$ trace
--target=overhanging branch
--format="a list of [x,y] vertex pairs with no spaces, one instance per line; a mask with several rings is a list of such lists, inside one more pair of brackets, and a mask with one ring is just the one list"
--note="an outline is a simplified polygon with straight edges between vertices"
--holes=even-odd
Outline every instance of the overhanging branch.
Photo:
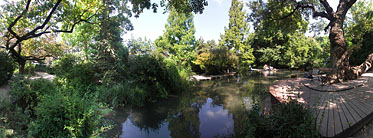
[[37,27],[28,33],[21,37],[28,38],[33,38],[29,36],[35,35],[35,33],[39,30],[44,28],[50,20],[53,14],[54,13],[61,2],[63,0],[58,0],[56,4],[55,4],[45,20],[44,21],[42,25]]
[[332,15],[334,13],[333,9],[326,0],[319,0],[320,2],[324,7],[327,13],[327,14]]
[[44,60],[48,57],[54,57],[51,55],[46,55],[42,56],[24,56],[24,59],[27,60],[32,60],[37,61]]
[[20,38],[20,36],[12,30],[12,29],[21,18],[27,13],[30,6],[31,0],[28,0],[24,11],[18,16],[17,17],[9,26],[7,29],[10,33],[18,39]]
[[317,11],[315,6],[313,4],[309,4],[299,3],[295,1],[293,1],[297,3],[297,6],[293,9],[294,10],[287,15],[273,20],[281,20],[289,17],[293,15],[297,10],[302,9],[302,10],[307,9],[311,9],[313,12],[313,17],[319,17],[326,18],[330,20],[330,16],[325,12],[319,12]]

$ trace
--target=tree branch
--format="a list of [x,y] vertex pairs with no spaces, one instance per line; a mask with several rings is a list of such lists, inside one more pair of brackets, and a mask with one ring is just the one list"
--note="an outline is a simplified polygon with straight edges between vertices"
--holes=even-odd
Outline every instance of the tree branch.
[[23,37],[28,38],[30,36],[35,34],[36,32],[37,31],[44,28],[50,20],[53,14],[54,13],[61,2],[63,0],[58,0],[57,2],[52,9],[47,17],[44,21],[42,25],[37,27],[30,32],[23,36]]
[[313,15],[313,17],[319,17],[326,18],[330,20],[330,19],[327,13],[323,12],[314,12]]
[[345,17],[347,13],[347,12],[357,0],[350,0],[348,1],[344,0],[340,0],[340,2],[337,9],[337,13],[336,11],[337,15],[339,15],[341,17]]
[[312,10],[313,12],[313,17],[319,17],[326,18],[330,20],[330,16],[325,12],[319,12],[317,11],[315,6],[312,4],[307,4],[299,3],[295,1],[293,1],[297,3],[297,5],[293,10],[292,12],[287,15],[280,18],[274,20],[281,20],[289,17],[295,13],[298,9],[303,9],[301,10],[307,9],[307,8]]
[[333,8],[332,8],[326,0],[319,0],[322,5],[323,5],[326,10],[327,14],[330,15],[334,14]]
[[38,56],[40,57],[34,56],[24,56],[24,59],[27,60],[37,60],[35,61],[45,60],[47,56],[48,57],[54,57],[51,55],[47,55],[43,56]]
[[24,15],[25,14],[26,14],[30,6],[31,0],[28,0],[24,11],[11,23],[7,29],[10,33],[18,39],[20,38],[12,29],[15,25]]
[[35,34],[26,38],[27,39],[38,37],[44,34],[53,33],[51,32],[62,33],[72,33],[76,25],[82,22],[90,23],[89,20],[89,19],[93,17],[95,15],[93,15],[87,19],[81,19],[78,21],[74,23],[73,24],[71,28],[69,29],[71,30],[55,30],[55,29],[51,31],[46,31],[46,30],[42,32]]

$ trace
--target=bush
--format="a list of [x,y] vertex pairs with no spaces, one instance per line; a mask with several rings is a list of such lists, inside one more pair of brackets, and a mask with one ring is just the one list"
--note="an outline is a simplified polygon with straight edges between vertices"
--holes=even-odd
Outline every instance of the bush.
[[199,65],[202,70],[203,70],[208,74],[215,74],[213,75],[227,73],[228,70],[233,70],[237,68],[238,58],[235,54],[235,53],[229,51],[227,48],[223,47],[224,48],[216,48],[202,53],[198,55],[195,61],[193,61],[194,64]]
[[98,88],[99,95],[101,101],[108,104],[112,106],[125,105],[130,105],[141,106],[148,102],[154,102],[161,98],[167,98],[169,93],[175,93],[180,92],[186,90],[190,86],[189,83],[188,78],[191,71],[187,69],[177,66],[176,62],[169,59],[166,59],[161,56],[153,55],[139,55],[133,56],[128,60],[127,66],[118,70],[110,70],[106,72],[102,80],[103,85]]
[[0,82],[0,86],[6,84],[7,84],[8,80],[11,79],[11,78],[16,67],[16,65],[13,59],[6,53],[2,51],[0,51]]
[[132,87],[128,84],[124,83],[119,83],[110,86],[102,87],[99,88],[99,96],[98,96],[100,100],[101,101],[114,107],[119,106],[132,105],[139,106],[143,106],[146,100],[145,99],[148,95],[147,96],[148,93],[142,89],[137,87],[138,86]]
[[58,81],[59,80],[66,81],[67,84],[72,86],[75,87],[84,87],[89,86],[95,83],[96,83],[95,73],[93,64],[91,63],[80,63],[78,57],[77,57],[73,55],[70,54],[66,55],[62,58],[53,62],[52,67]]
[[99,105],[95,103],[96,101],[95,99],[86,96],[82,98],[77,91],[73,89],[61,88],[57,93],[48,95],[42,99],[35,109],[36,113],[36,119],[30,123],[29,128],[29,136],[36,137],[80,137],[84,138],[92,136],[96,131],[99,127],[99,123],[101,118],[101,114]]
[[[149,100],[155,100],[159,98],[167,98],[168,93],[175,93],[183,91],[187,86],[186,76],[185,70],[178,70],[182,67],[177,67],[176,62],[170,61],[172,60],[167,60],[160,56],[152,55],[139,55],[129,60],[129,80],[134,81],[133,84],[139,84],[138,88],[143,89],[147,92],[149,92]],[[184,72],[183,76],[180,75]]]
[[36,65],[29,62],[26,62],[24,70],[24,74],[35,75],[36,67]]
[[260,110],[259,106],[255,105],[249,113],[248,129],[246,133],[246,137],[252,138],[267,137],[292,138],[307,137],[319,137],[319,134],[316,128],[315,120],[312,115],[310,111],[302,106],[295,101],[291,101],[288,103],[281,103],[275,106],[271,112],[267,115],[262,114],[261,110]]
[[48,80],[43,79],[31,80],[24,79],[24,77],[22,76],[18,76],[14,78],[12,83],[11,84],[11,91],[8,93],[11,95],[12,101],[13,101],[20,107],[24,110],[30,110],[32,117],[34,114],[34,109],[42,98],[47,94],[55,93],[56,89],[52,82]]

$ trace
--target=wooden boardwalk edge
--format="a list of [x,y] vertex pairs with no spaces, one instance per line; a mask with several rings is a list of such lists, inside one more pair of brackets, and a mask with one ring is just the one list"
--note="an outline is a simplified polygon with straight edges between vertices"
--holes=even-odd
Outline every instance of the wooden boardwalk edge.
[[344,131],[340,133],[333,137],[336,138],[343,138],[348,137],[356,133],[363,128],[363,126],[370,122],[372,119],[373,121],[373,112],[370,113],[370,114],[356,123],[352,126],[348,128]]
[[[363,128],[363,126],[370,122],[373,118],[373,107],[368,107],[373,105],[373,90],[371,90],[373,84],[365,83],[369,85],[364,88],[359,88],[356,90],[361,92],[356,92],[355,94],[355,90],[348,90],[351,92],[319,92],[309,88],[300,84],[306,79],[300,78],[296,79],[292,78],[293,79],[281,80],[270,86],[269,90],[271,94],[271,103],[276,104],[282,102],[286,102],[290,99],[294,99],[301,103],[305,106],[310,106],[316,109],[313,114],[316,119],[317,124],[321,137],[331,137],[336,138],[343,137],[348,137],[356,133]],[[366,95],[371,98],[366,99],[365,96]],[[315,96],[322,96],[319,98],[315,98]],[[327,116],[320,116],[320,114],[324,114]],[[304,87],[305,89],[300,88]]]

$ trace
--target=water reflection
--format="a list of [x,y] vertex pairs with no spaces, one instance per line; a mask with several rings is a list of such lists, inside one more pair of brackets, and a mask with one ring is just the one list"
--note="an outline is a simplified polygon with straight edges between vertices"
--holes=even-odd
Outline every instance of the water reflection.
[[270,103],[270,97],[268,93],[268,86],[276,80],[290,77],[294,72],[283,72],[279,71],[271,76],[266,76],[260,73],[252,73],[251,75],[232,79],[199,82],[190,92],[186,92],[178,95],[171,95],[169,99],[165,100],[139,108],[132,108],[116,109],[121,114],[125,114],[126,119],[121,121],[121,131],[120,138],[155,138],[159,137],[164,138],[170,137],[177,138],[199,138],[219,137],[227,135],[235,136],[239,137],[240,132],[247,126],[246,122],[247,118],[246,111],[250,109],[253,103],[265,105],[265,102]]
[[200,121],[200,125],[199,130],[201,133],[201,137],[205,138],[209,138],[215,136],[220,135],[222,136],[227,135],[234,132],[233,131],[234,123],[232,115],[228,113],[228,110],[224,109],[223,106],[218,106],[213,104],[213,100],[211,98],[207,98],[207,103],[203,105],[201,110],[199,113],[199,118],[203,118],[204,119]]
[[134,124],[132,122],[130,118],[128,118],[122,126],[122,132],[125,132],[120,135],[120,138],[166,138],[170,137],[170,131],[168,131],[168,123],[166,122],[161,123],[159,128],[157,129],[142,129]]

